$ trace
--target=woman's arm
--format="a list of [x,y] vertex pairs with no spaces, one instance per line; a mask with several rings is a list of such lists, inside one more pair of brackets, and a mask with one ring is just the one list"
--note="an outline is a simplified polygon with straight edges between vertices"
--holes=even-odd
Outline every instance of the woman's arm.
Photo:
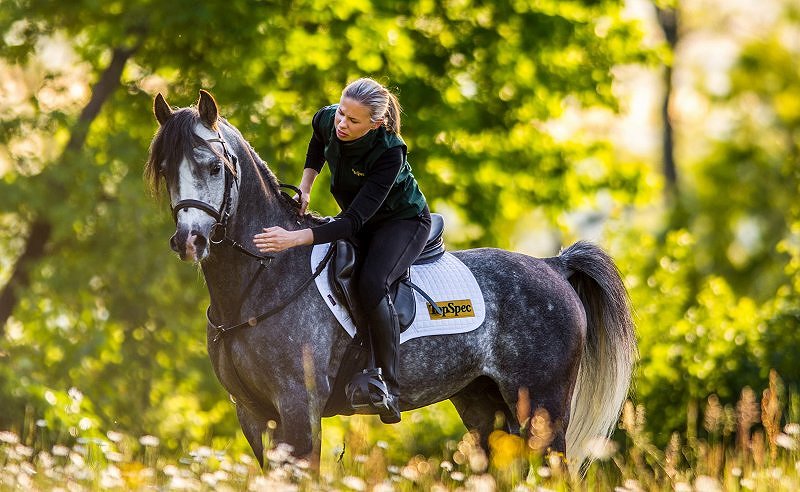
[[315,180],[319,173],[316,169],[308,167],[304,169],[299,187],[302,193],[300,198],[301,200],[299,213],[301,216],[305,214],[310,201],[310,194]]

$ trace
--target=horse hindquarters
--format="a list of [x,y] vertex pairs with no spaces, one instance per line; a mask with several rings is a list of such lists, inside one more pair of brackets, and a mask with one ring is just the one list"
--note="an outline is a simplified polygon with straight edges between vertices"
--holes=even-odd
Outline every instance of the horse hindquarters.
[[613,260],[602,249],[581,240],[562,251],[558,258],[566,271],[565,275],[583,303],[587,320],[587,335],[570,409],[571,423],[567,430],[567,447],[570,464],[579,469],[588,457],[587,448],[590,440],[600,436],[609,436],[613,431],[629,388],[633,365],[637,355],[635,333],[627,293]]
[[580,300],[561,272],[563,268],[526,255],[490,248],[457,252],[458,257],[472,270],[484,294],[486,309],[486,319],[481,329],[459,338],[461,344],[471,346],[477,369],[472,381],[451,398],[467,428],[479,431],[484,448],[489,434],[497,428],[515,434],[519,432],[520,424],[539,412],[546,412],[549,423],[545,445],[557,452],[566,452],[566,432],[570,417],[570,403],[585,338],[585,317]]

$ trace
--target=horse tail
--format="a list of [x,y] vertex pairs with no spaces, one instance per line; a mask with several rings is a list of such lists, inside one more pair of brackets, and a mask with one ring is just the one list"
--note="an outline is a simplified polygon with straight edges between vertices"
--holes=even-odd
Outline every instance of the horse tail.
[[589,449],[592,440],[601,437],[609,437],[615,428],[630,386],[633,367],[638,355],[634,324],[628,296],[618,270],[611,257],[600,248],[586,241],[579,241],[562,251],[559,257],[566,270],[568,280],[578,295],[585,309],[587,322],[587,334],[570,407],[570,419],[566,434],[566,444],[567,458],[574,471],[584,470],[591,460]]

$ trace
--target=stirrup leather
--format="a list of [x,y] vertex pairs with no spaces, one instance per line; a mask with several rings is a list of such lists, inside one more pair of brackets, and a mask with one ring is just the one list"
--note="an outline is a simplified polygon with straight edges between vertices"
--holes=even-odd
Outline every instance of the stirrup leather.
[[374,368],[372,369],[365,369],[355,375],[345,388],[345,394],[353,409],[357,413],[363,413],[370,414],[377,413],[382,414],[390,412],[389,403],[390,396],[389,391],[383,378],[381,368]]

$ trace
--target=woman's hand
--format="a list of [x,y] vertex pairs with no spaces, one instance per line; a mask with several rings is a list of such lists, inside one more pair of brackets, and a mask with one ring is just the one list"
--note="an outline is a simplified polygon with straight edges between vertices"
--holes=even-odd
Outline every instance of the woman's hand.
[[301,190],[299,214],[302,216],[305,214],[310,202],[310,196],[314,181],[318,175],[318,172],[310,168],[305,168],[303,172],[299,189]]
[[[300,208],[298,212],[300,216],[304,216],[307,210],[310,200],[310,191],[303,191],[300,196],[299,200]],[[295,195],[295,199],[298,200],[297,195]]]
[[274,227],[264,228],[263,233],[255,234],[253,242],[260,253],[277,253],[293,247],[313,243],[313,234],[310,229],[303,229],[295,231],[287,231],[281,227],[273,226]]

